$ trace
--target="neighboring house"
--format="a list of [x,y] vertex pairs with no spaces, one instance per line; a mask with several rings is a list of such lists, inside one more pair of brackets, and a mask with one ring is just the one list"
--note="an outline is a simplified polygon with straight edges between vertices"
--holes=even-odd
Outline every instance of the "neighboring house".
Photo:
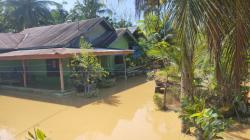
[[[111,49],[124,50],[133,50],[133,46],[135,46],[137,41],[136,40],[128,29],[124,28],[119,28],[121,29],[116,29],[117,37],[107,48]],[[103,64],[105,64],[104,67],[109,68],[107,69],[111,71],[111,73],[115,75],[123,73],[125,64],[123,64],[124,60],[124,55],[122,55],[116,54],[118,55],[107,56],[103,57]]]
[[[143,39],[147,40],[147,38],[143,31],[138,27],[129,27],[128,29],[137,41],[138,42],[141,40],[139,39]],[[134,59],[139,59],[145,52],[144,50],[143,52],[142,46],[139,46],[139,44],[135,45],[133,48],[134,52],[133,57],[134,55]]]
[[140,40],[138,39],[142,38],[146,39],[146,35],[144,33],[140,28],[136,26],[137,27],[129,27],[128,29],[132,34],[134,37],[135,38],[137,39],[135,40]]
[[[95,18],[92,19],[81,21],[48,26],[38,27],[26,29],[19,33],[0,33],[0,82],[5,84],[22,85],[25,87],[39,88],[60,89],[63,91],[66,89],[71,88],[70,74],[70,70],[68,67],[69,59],[75,55],[81,53],[81,49],[79,47],[80,38],[82,37],[92,45],[94,49],[85,50],[96,55],[97,55],[105,69],[112,71],[110,72],[116,71],[116,65],[119,60],[119,66],[122,60],[116,58],[116,56],[125,56],[134,52],[129,48],[129,39],[133,40],[133,36],[127,37],[126,33],[120,35],[104,18]],[[126,65],[123,70],[126,77]]]

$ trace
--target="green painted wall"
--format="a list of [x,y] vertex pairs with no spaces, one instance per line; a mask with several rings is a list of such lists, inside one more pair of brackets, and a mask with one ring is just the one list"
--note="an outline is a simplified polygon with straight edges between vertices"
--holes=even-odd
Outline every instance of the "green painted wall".
[[[114,41],[114,42],[110,44],[108,48],[117,49],[129,49],[129,44],[127,38],[123,36],[122,36],[118,38]],[[108,66],[108,69],[116,71],[122,70],[124,69],[124,65],[122,64],[118,64],[120,65],[115,64],[115,56],[106,56],[107,62],[109,64],[105,64]]]
[[[27,80],[27,86],[33,88],[51,89],[55,90],[59,90],[60,88],[60,78],[59,76],[51,77],[47,76],[47,67],[46,60],[28,60],[27,62],[26,60]],[[0,79],[6,79],[7,78],[2,75],[14,75],[14,73],[13,71],[18,68],[19,69],[21,69],[19,71],[22,71],[22,66],[21,61],[0,61]],[[69,62],[68,58],[63,60],[65,88],[67,89],[72,88],[70,80],[70,73],[69,68],[68,66]],[[22,86],[22,76],[18,77],[15,79],[20,81],[20,84],[18,85]],[[19,72],[19,75],[23,75],[21,74],[23,73]],[[7,80],[2,80],[5,81]]]
[[21,61],[0,61],[0,84],[4,84],[2,83],[7,82],[9,84],[13,84],[17,86],[23,85],[22,82],[22,73],[21,75],[22,70],[22,66]]
[[108,48],[121,49],[128,49],[129,48],[128,39],[127,41],[126,37],[122,36],[118,38],[116,40],[110,44]]
[[1,73],[6,72],[10,72],[14,70],[14,67],[13,66],[21,68],[22,66],[21,61],[0,61],[0,72],[3,72]]

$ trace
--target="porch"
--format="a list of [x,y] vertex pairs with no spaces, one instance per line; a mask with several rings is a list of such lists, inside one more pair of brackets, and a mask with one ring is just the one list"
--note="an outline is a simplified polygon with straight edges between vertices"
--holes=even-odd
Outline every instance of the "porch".
[[[79,54],[84,50],[80,49],[60,48],[55,48],[51,49],[29,50],[24,50],[16,51],[5,53],[0,54],[0,64],[1,62],[0,71],[0,80],[1,84],[29,88],[47,89],[54,90],[60,90],[62,93],[72,88],[70,77],[70,69],[68,66],[70,59],[75,55]],[[122,56],[123,60],[124,70],[123,69],[124,78],[127,79],[127,70],[125,56],[134,52],[131,50],[126,50],[104,49],[87,49],[83,51],[85,51],[90,54],[96,55],[98,57],[109,56],[113,56],[117,55]]]

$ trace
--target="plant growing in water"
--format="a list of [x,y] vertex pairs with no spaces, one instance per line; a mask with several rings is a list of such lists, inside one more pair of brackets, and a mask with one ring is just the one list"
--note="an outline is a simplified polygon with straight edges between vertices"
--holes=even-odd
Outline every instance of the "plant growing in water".
[[[107,75],[107,72],[106,72],[98,61],[97,57],[92,54],[88,53],[88,52],[83,50],[81,54],[79,55],[74,56],[72,60],[70,62],[71,73],[71,77],[73,84],[78,92],[82,92],[90,97],[90,92],[91,94],[92,95],[96,95],[96,84],[98,80]],[[92,49],[90,44],[85,41],[81,38],[80,43],[81,48],[84,49]]]
[[46,138],[47,138],[45,134],[42,130],[38,129],[34,129],[34,133],[30,133],[32,132],[28,131],[29,138],[28,136],[27,140],[46,140]]
[[164,103],[163,105],[163,99],[160,95],[156,94],[153,96],[153,100],[155,104],[159,110],[163,110],[164,106],[163,107]]
[[218,133],[225,131],[225,129],[229,127],[230,121],[231,120],[225,120],[223,117],[216,109],[212,108],[206,108],[204,99],[199,99],[196,97],[194,97],[193,102],[193,104],[189,99],[185,98],[182,101],[182,111],[180,117],[187,125],[189,127],[188,130],[192,127],[196,128],[194,133],[197,139],[198,140],[211,140],[219,138]]

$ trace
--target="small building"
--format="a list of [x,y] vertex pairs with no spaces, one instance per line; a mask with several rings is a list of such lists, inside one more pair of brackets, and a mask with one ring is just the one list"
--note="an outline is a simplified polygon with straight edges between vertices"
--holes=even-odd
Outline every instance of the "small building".
[[141,30],[142,29],[136,26],[134,27],[129,27],[128,29],[132,34],[134,37],[135,38],[137,39],[135,40],[139,40],[140,38],[147,39],[145,33]]
[[77,22],[66,23],[55,25],[45,26],[26,29],[19,33],[0,33],[0,84],[10,84],[16,86],[21,86],[35,88],[41,88],[58,90],[60,89],[63,93],[64,90],[72,88],[70,77],[70,70],[68,66],[70,59],[73,56],[81,53],[80,45],[80,38],[83,38],[87,41],[92,44],[93,49],[85,50],[89,53],[96,55],[105,69],[111,72],[120,71],[122,70],[126,77],[126,63],[124,58],[125,56],[133,53],[131,45],[135,40],[132,35],[127,30],[123,33],[115,30],[104,18],[95,18],[93,19],[85,20]]
[[[128,29],[124,28],[119,28],[121,29],[116,29],[117,38],[108,46],[108,49],[129,50],[133,50],[133,49],[137,42],[136,40]],[[105,58],[103,64],[106,62],[109,62],[103,67],[108,67],[111,72],[111,74],[116,75],[121,75],[122,72],[123,74],[125,64],[124,66],[123,62],[123,55],[114,55],[110,56],[106,56],[106,60]]]

